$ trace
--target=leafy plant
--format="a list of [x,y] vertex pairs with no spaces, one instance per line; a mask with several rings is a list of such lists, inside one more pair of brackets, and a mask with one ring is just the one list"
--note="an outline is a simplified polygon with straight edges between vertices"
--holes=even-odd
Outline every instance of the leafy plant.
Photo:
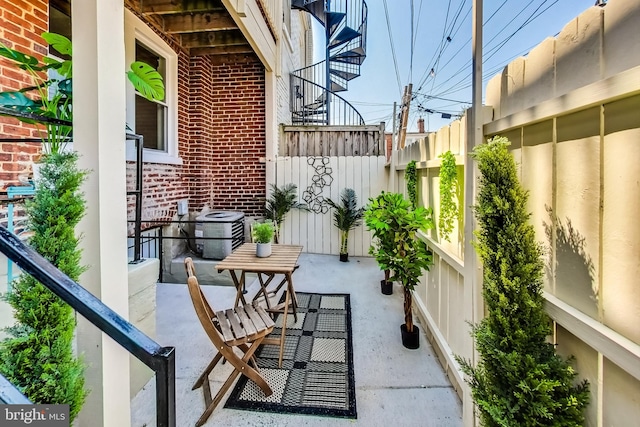
[[414,209],[417,207],[417,176],[416,161],[412,159],[407,165],[405,171],[405,179],[407,183],[407,191],[409,199],[411,202]]
[[275,230],[273,223],[270,221],[266,221],[262,223],[253,223],[252,233],[254,240],[258,243],[267,243],[271,242],[274,236]]
[[297,202],[297,185],[290,183],[279,188],[275,184],[271,184],[272,190],[271,196],[267,199],[265,209],[265,218],[273,220],[275,227],[275,243],[279,243],[279,231],[282,223],[287,213],[292,209],[308,210],[307,204]]
[[[85,399],[83,364],[73,353],[75,318],[73,310],[47,288],[25,272],[14,283],[12,289],[5,297],[14,310],[16,325],[6,329],[9,335],[0,345],[0,372],[34,402],[52,404],[69,404],[71,420],[75,418]],[[88,174],[76,168],[77,153],[51,153],[44,157],[42,177],[32,200],[27,200],[25,204],[29,227],[34,233],[29,242],[32,247],[76,282],[85,268],[80,265],[81,252],[78,248],[79,239],[73,230],[85,213],[85,202],[79,188]]]
[[327,202],[334,210],[334,223],[340,231],[340,239],[341,243],[340,248],[340,254],[348,254],[348,243],[349,231],[360,225],[361,226],[364,209],[363,207],[357,209],[357,197],[355,191],[350,188],[344,188],[341,193],[341,200],[340,204],[336,204],[333,200],[327,198]]
[[[36,57],[25,54],[0,43],[0,56],[9,59],[17,67],[27,72],[32,81],[32,85],[20,90],[0,93],[0,106],[7,108],[16,113],[32,115],[28,117],[18,117],[21,121],[31,124],[43,124],[39,116],[69,122],[73,120],[72,95],[72,59],[59,60],[45,56],[40,62]],[[150,100],[164,100],[164,86],[161,75],[148,64],[141,62],[134,62],[126,75],[137,91]],[[38,128],[44,147],[45,153],[57,153],[62,150],[68,141],[72,128],[66,124],[49,122]],[[46,32],[42,34],[44,40],[62,54],[72,57],[72,45],[70,40],[62,35]],[[60,78],[49,78],[50,70],[55,70]]]
[[451,151],[447,151],[439,156],[441,160],[439,179],[440,207],[440,213],[438,223],[440,234],[445,240],[450,241],[450,235],[453,230],[455,220],[459,218],[459,207],[456,201],[457,197],[458,185],[456,159]]
[[533,228],[528,222],[530,215],[526,210],[528,195],[518,181],[515,162],[507,147],[509,143],[506,138],[497,137],[475,149],[472,155],[477,161],[481,175],[479,191],[475,213],[480,227],[477,233],[477,250],[483,263],[483,296],[488,311],[486,317],[471,330],[481,359],[475,368],[469,361],[457,357],[466,375],[483,426],[582,426],[584,421],[583,411],[589,401],[589,386],[586,381],[574,386],[577,374],[566,360],[557,355],[553,344],[546,340],[551,333],[550,320],[543,309],[542,280],[543,274],[542,249],[536,241]]
[[416,235],[418,230],[427,230],[433,227],[433,223],[431,219],[431,210],[421,207],[411,209],[411,203],[400,194],[383,192],[375,199],[371,199],[365,211],[365,219],[367,226],[374,232],[374,238],[378,238],[378,247],[371,250],[381,268],[393,272],[389,280],[401,283],[404,290],[404,306],[405,324],[407,332],[413,332],[412,299],[411,292],[419,282],[424,270],[428,270],[432,264],[432,255],[424,243]]

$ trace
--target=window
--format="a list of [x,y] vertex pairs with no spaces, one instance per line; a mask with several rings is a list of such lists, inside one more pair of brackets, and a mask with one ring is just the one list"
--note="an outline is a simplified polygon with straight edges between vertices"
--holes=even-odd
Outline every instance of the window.
[[[135,102],[135,132],[144,136],[144,148],[157,150],[165,152],[167,145],[167,106],[165,100],[159,101],[151,101],[136,93]],[[150,65],[158,71],[166,82],[165,64],[167,62],[160,56],[149,50],[136,40],[136,61],[141,61]]]
[[[161,101],[150,101],[136,93],[131,85],[127,84],[127,123],[133,132],[144,136],[144,158],[145,162],[181,164],[177,150],[177,54],[156,33],[128,10],[125,10],[125,52],[127,68],[133,61],[142,61],[157,69],[162,76],[165,84],[165,98]],[[128,143],[127,148],[127,160],[135,160],[135,148],[133,143]]]

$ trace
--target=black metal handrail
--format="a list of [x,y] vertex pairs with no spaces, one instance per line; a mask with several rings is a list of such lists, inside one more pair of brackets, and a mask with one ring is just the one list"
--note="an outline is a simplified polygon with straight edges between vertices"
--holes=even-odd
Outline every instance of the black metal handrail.
[[0,227],[0,251],[19,266],[23,271],[31,275],[102,331],[104,332],[156,373],[156,410],[158,427],[176,427],[175,398],[175,347],[161,347],[161,346],[119,315],[88,291],[63,273],[33,249],[24,243],[19,238],[4,227]]
[[126,138],[128,140],[134,140],[136,148],[136,166],[135,189],[131,191],[127,191],[127,195],[131,195],[135,196],[135,213],[134,236],[135,243],[134,250],[134,257],[131,263],[138,263],[141,259],[140,245],[142,228],[141,229],[143,182],[143,152],[144,144],[142,135],[127,133]]

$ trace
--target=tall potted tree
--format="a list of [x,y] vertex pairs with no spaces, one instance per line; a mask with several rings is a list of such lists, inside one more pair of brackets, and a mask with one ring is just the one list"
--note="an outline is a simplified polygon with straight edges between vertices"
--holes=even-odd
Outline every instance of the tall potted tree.
[[396,193],[383,192],[375,198],[370,198],[364,212],[364,218],[367,229],[373,232],[373,242],[369,249],[369,254],[374,256],[379,267],[384,273],[384,277],[381,281],[381,292],[386,295],[391,295],[393,292],[393,282],[389,280],[391,276],[390,258],[395,239],[395,232],[390,226],[390,219],[391,211],[390,207],[397,203],[396,198],[402,197]]
[[[75,233],[75,227],[84,215],[85,202],[80,188],[88,172],[77,169],[78,154],[64,149],[71,131],[72,110],[71,76],[71,59],[60,61],[50,58],[38,59],[0,44],[0,56],[8,59],[32,78],[32,84],[21,91],[0,93],[0,115],[16,116],[26,123],[39,124],[43,146],[41,173],[33,200],[26,202],[28,224],[34,235],[29,240],[30,245],[72,279],[77,281],[84,268],[80,263],[79,237]],[[16,385],[35,403],[69,404],[71,422],[77,416],[87,393],[84,389],[83,366],[81,359],[74,354],[73,344],[75,324],[75,316],[71,308],[31,276],[23,274],[16,281],[6,297],[13,308],[16,324],[8,330],[10,336],[0,343],[0,372]],[[157,73],[149,73],[149,66],[134,63],[129,78],[140,93],[163,97],[163,92],[156,91],[158,76],[163,89],[161,76]],[[70,57],[72,52],[71,41],[60,35],[44,33],[43,38],[60,52]],[[49,70],[56,70],[61,78],[49,79]]]
[[519,182],[515,161],[507,148],[507,138],[497,137],[475,149],[472,155],[477,161],[481,176],[475,213],[479,226],[476,247],[483,264],[483,295],[487,310],[487,316],[471,330],[481,359],[476,366],[461,358],[457,358],[466,373],[482,426],[581,426],[584,422],[583,411],[589,400],[588,382],[575,384],[576,373],[568,362],[555,353],[554,344],[548,341],[551,332],[551,323],[544,309],[542,249],[535,239],[534,229],[528,222],[530,215],[526,210],[528,195]]
[[355,191],[350,188],[344,188],[341,193],[341,200],[340,204],[336,204],[333,200],[327,198],[327,202],[334,210],[334,223],[340,231],[340,262],[348,262],[348,240],[350,231],[360,225],[362,222],[364,207],[357,208],[357,197]]

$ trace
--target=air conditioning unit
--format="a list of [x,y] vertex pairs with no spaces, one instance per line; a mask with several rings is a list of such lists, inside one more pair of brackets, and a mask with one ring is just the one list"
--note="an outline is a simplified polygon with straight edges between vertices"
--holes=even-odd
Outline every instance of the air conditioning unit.
[[195,233],[197,250],[202,252],[202,257],[209,259],[223,259],[244,242],[244,213],[233,211],[213,211],[196,217]]

